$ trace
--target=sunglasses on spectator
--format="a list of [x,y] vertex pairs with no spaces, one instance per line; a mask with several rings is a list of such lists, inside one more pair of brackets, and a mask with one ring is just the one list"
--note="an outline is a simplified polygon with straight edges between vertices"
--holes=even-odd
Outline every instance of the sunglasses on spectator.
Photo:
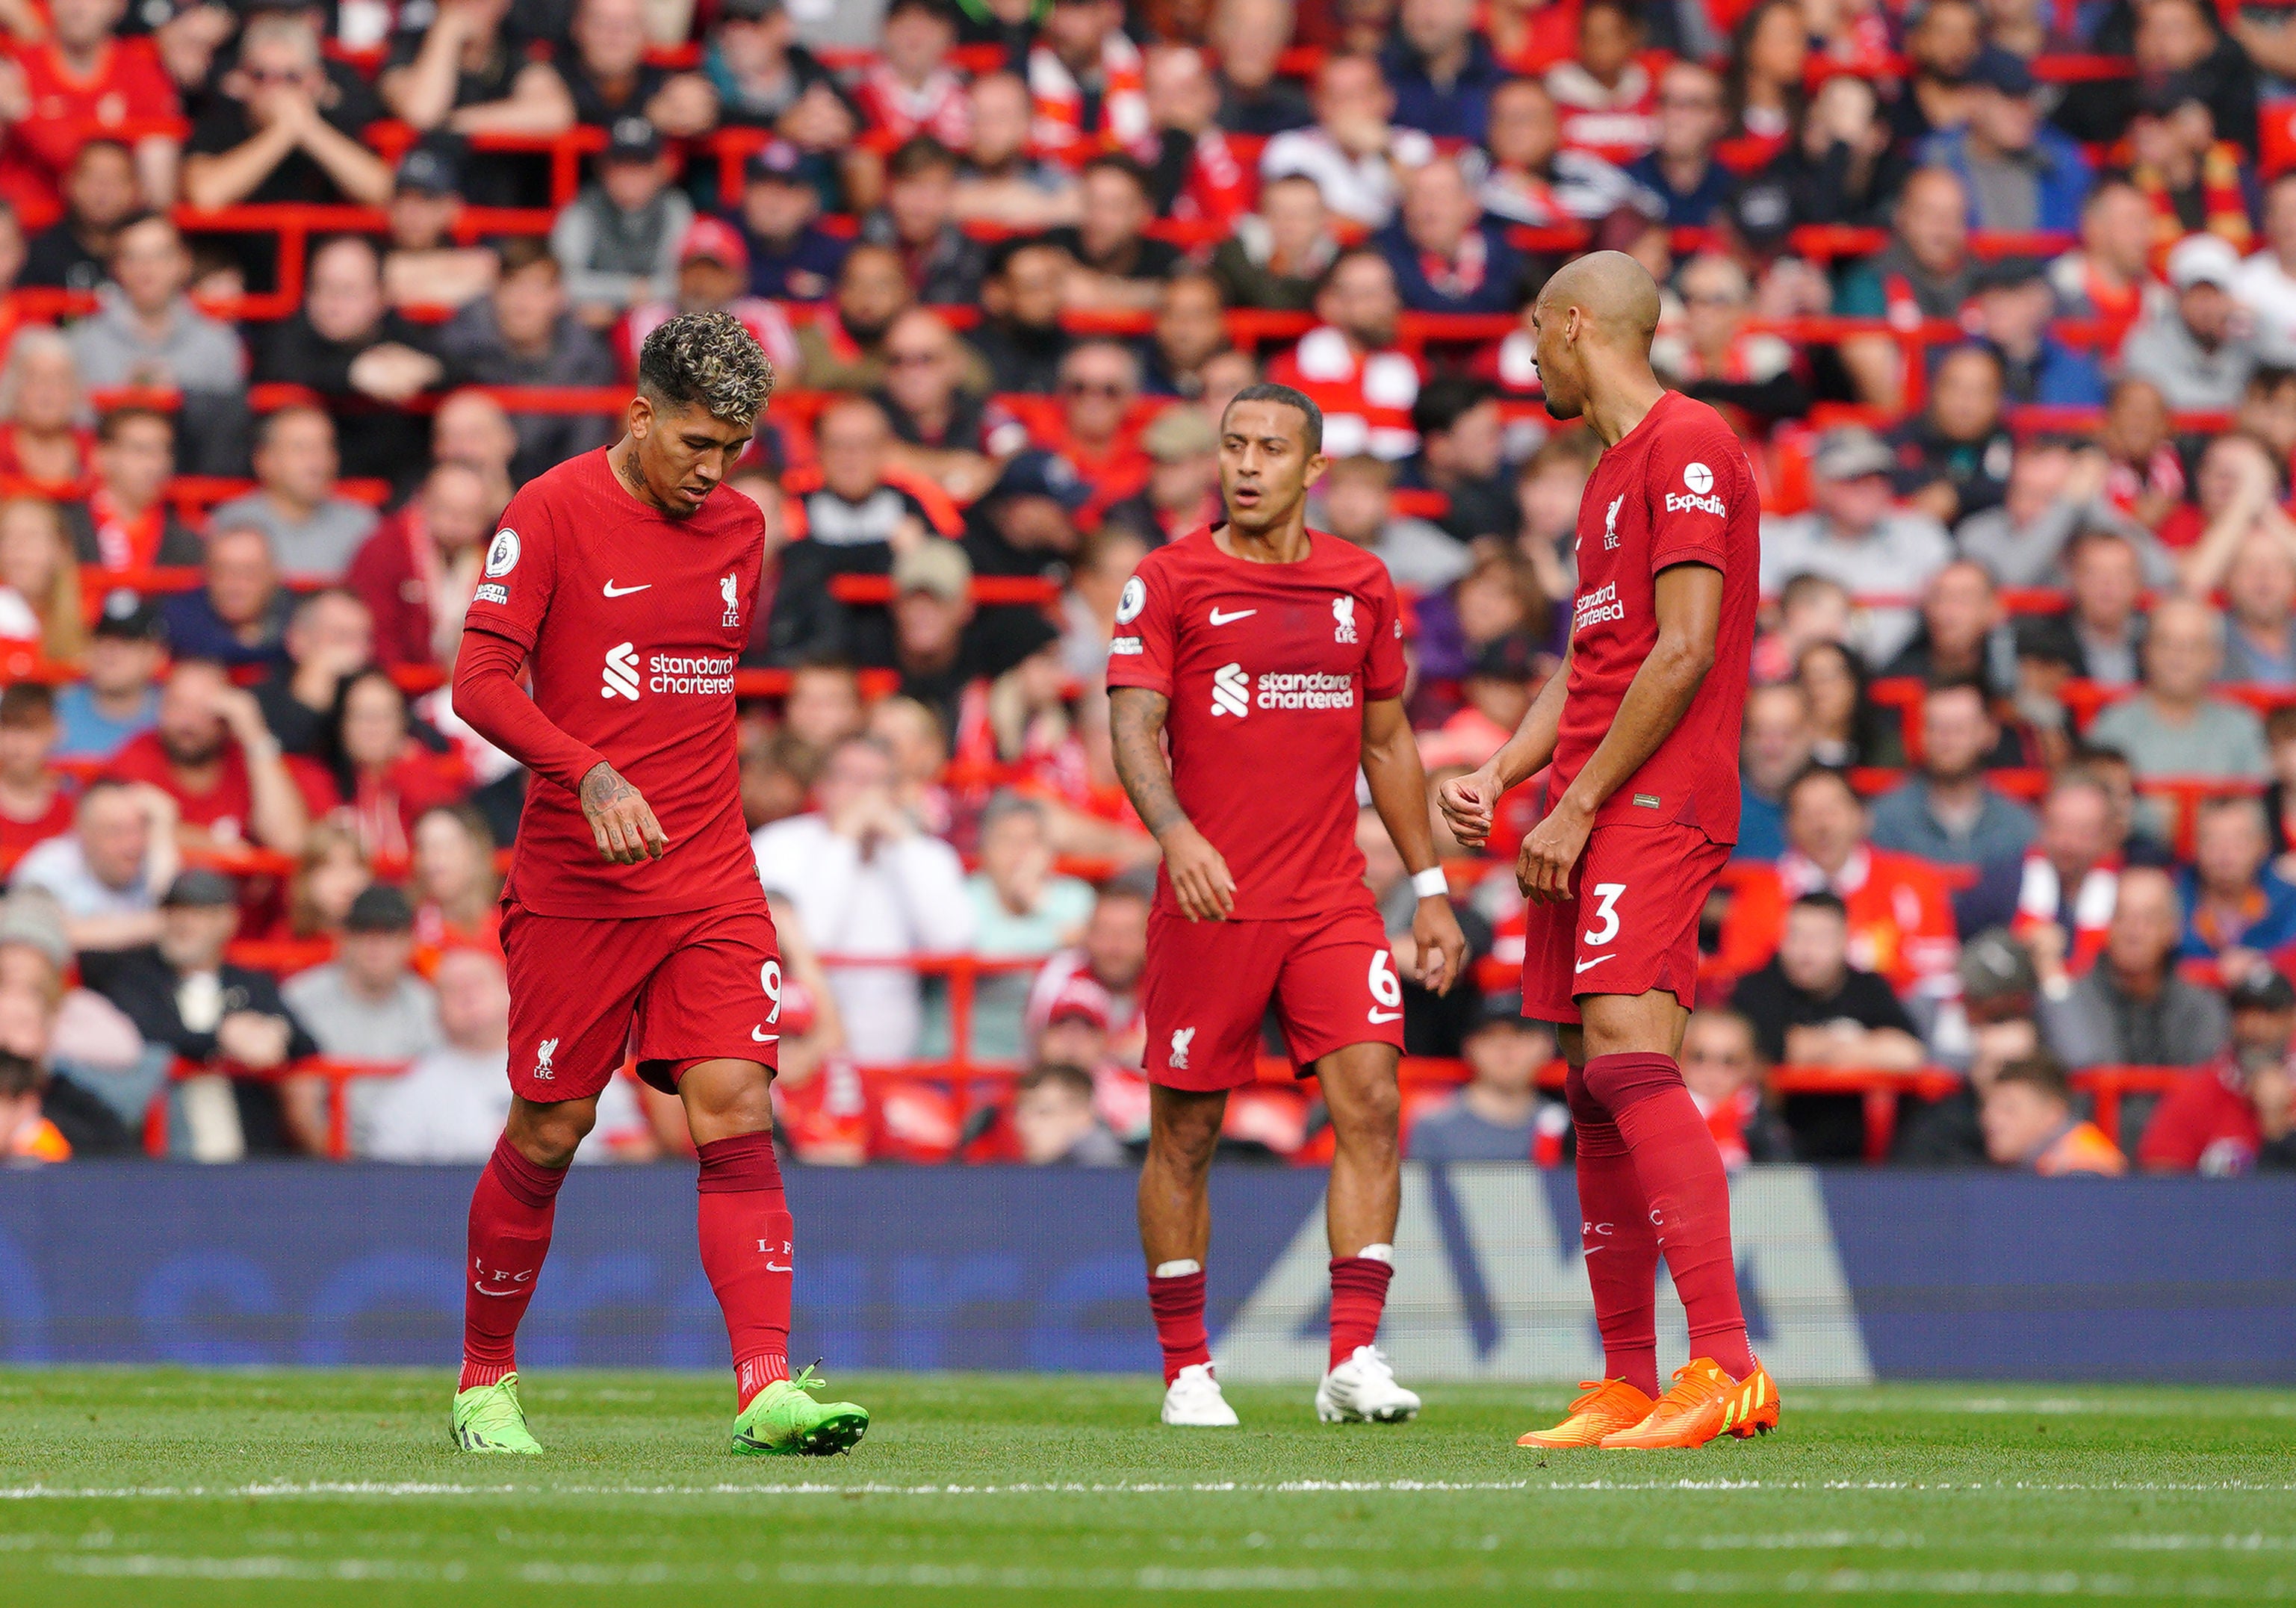
[[1062,394],[1079,397],[1092,397],[1106,399],[1122,398],[1129,394],[1129,387],[1117,381],[1072,380],[1062,382]]
[[248,67],[242,69],[250,82],[259,86],[299,84],[307,81],[311,76],[311,70],[304,67],[279,70]]

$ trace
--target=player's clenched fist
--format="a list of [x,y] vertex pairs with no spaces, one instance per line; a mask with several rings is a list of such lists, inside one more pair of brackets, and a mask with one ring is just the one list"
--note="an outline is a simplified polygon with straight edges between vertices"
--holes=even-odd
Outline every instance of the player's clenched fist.
[[1463,847],[1480,848],[1488,840],[1492,828],[1494,806],[1500,791],[1495,779],[1484,771],[1479,771],[1443,781],[1437,788],[1437,801],[1447,827]]
[[660,857],[667,849],[668,840],[642,794],[608,764],[602,761],[585,775],[580,792],[580,803],[602,857],[612,864],[629,865]]
[[1167,872],[1182,914],[1191,920],[1224,920],[1234,908],[1235,882],[1222,856],[1193,826],[1183,821],[1168,829],[1161,839]]
[[1439,996],[1447,994],[1461,974],[1465,962],[1466,940],[1447,899],[1439,896],[1421,899],[1413,919],[1412,934],[1415,954],[1415,978],[1422,987]]
[[1556,903],[1568,897],[1571,872],[1583,851],[1591,829],[1592,815],[1566,802],[1558,804],[1524,839],[1518,857],[1517,878],[1520,890],[1532,903]]

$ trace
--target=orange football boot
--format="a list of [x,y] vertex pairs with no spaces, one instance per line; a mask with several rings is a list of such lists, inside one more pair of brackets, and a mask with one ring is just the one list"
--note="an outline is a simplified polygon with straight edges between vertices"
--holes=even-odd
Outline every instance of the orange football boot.
[[1742,1439],[1766,1432],[1779,1422],[1778,1391],[1760,1365],[1744,1381],[1734,1380],[1709,1358],[1697,1358],[1675,1374],[1675,1382],[1642,1422],[1604,1436],[1599,1444],[1605,1449],[1697,1448],[1725,1432]]
[[1579,1382],[1583,1394],[1572,1401],[1565,1419],[1552,1429],[1528,1432],[1519,1439],[1517,1446],[1546,1449],[1566,1449],[1595,1447],[1606,1435],[1641,1423],[1657,1404],[1636,1385],[1620,1379]]

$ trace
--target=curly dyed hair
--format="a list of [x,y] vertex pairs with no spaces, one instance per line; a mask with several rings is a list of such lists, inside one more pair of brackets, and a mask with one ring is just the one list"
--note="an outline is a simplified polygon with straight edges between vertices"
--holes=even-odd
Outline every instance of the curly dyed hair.
[[676,405],[700,403],[715,418],[752,423],[764,408],[775,385],[775,372],[753,335],[737,318],[725,312],[693,312],[676,316],[654,329],[644,340],[636,373],[640,389],[653,400]]

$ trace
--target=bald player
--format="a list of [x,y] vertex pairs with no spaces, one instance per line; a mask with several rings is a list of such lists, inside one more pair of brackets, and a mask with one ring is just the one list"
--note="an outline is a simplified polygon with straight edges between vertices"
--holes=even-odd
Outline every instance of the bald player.
[[[1604,448],[1584,493],[1576,529],[1579,585],[1563,672],[1550,678],[1514,735],[1480,770],[1441,785],[1438,802],[1462,842],[1487,841],[1497,798],[1546,768],[1540,821],[1521,844],[1516,874],[1529,906],[1523,992],[1525,1014],[1555,1023],[1568,1064],[1585,1255],[1605,1353],[1605,1375],[1554,1429],[1522,1436],[1526,1447],[1633,1448],[1701,1446],[1724,1432],[1742,1437],[1776,1423],[1776,1389],[1751,1354],[1736,1291],[1725,1167],[1676,1062],[1696,984],[1698,916],[1738,833],[1737,755],[1757,606],[1759,505],[1753,475],[1735,436],[1713,408],[1661,387],[1648,361],[1660,307],[1656,283],[1634,258],[1607,250],[1575,259],[1547,283],[1535,308],[1536,363],[1551,415],[1586,421]],[[1653,1314],[1656,1266],[1662,1252],[1688,1315],[1693,1359],[1659,1396]]]

